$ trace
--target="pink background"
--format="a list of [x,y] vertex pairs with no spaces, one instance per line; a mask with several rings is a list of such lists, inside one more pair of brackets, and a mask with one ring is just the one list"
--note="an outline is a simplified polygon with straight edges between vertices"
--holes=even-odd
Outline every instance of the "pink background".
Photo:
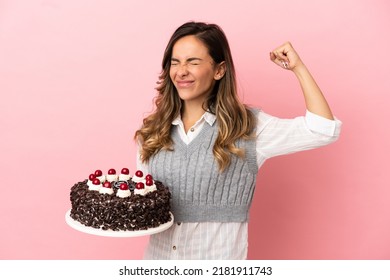
[[243,102],[263,108],[266,112],[282,117],[292,117],[303,114],[305,110],[299,86],[292,73],[281,70],[268,60],[268,52],[286,41],[291,41],[313,73],[324,92],[336,116],[343,121],[342,134],[338,142],[320,149],[272,159],[260,171],[250,220],[249,259],[390,259],[390,193],[388,176],[390,98],[388,50],[389,46],[390,6],[387,1],[341,1],[337,0],[309,1],[221,1],[200,0],[190,1],[116,1],[2,0],[0,4],[0,167],[1,177],[0,210],[0,259],[140,259],[148,237],[118,239],[92,236],[78,232],[65,225],[64,214],[70,208],[69,195],[70,187],[96,169],[103,169],[128,167],[135,172],[135,146],[132,138],[142,119],[151,109],[164,48],[174,29],[188,20],[198,20],[217,23],[225,30],[230,42],[237,69]]

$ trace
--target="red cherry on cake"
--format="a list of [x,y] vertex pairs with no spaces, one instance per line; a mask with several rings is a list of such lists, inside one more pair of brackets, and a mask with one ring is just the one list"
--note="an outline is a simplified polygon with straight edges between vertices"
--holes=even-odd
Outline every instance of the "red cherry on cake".
[[129,175],[129,169],[128,168],[124,168],[121,170],[121,174],[128,175]]
[[120,186],[120,190],[128,190],[128,185],[125,183],[121,183]]
[[116,170],[111,168],[111,169],[108,170],[108,174],[111,175],[115,175],[116,174]]
[[137,189],[144,189],[145,187],[143,182],[138,182],[135,187]]
[[103,174],[101,170],[96,170],[95,172],[95,176],[98,177],[102,176],[102,174]]
[[111,188],[111,183],[109,181],[105,181],[103,184],[103,187],[107,188]]
[[154,183],[152,179],[146,179],[145,183],[147,187],[148,186],[152,186]]
[[141,170],[137,170],[135,173],[135,176],[138,177],[143,177],[143,172]]
[[153,179],[152,175],[148,174],[145,176],[146,181],[147,180],[153,180]]
[[99,179],[96,178],[91,182],[95,185],[99,185],[101,183]]
[[89,176],[89,180],[92,181],[96,178],[95,174],[90,174]]

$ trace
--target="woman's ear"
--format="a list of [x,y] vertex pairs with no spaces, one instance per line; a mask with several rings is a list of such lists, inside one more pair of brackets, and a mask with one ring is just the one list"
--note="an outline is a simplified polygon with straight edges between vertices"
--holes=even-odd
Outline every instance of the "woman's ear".
[[225,74],[226,70],[226,65],[225,61],[222,62],[217,65],[217,67],[214,77],[215,80],[219,80],[222,79]]

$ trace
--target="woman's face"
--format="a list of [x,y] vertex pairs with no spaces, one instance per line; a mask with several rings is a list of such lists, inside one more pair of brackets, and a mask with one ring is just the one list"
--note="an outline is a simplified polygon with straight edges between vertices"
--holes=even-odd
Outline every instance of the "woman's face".
[[216,80],[220,78],[218,68],[209,54],[206,46],[196,37],[192,35],[188,35],[178,40],[173,47],[170,71],[170,77],[176,88],[181,99],[187,104],[189,102],[202,105],[204,101],[212,91]]

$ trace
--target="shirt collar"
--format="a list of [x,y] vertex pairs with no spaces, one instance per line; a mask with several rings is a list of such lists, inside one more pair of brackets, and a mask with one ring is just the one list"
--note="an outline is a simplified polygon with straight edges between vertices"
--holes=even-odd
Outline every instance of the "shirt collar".
[[[216,119],[216,117],[215,115],[211,113],[206,111],[202,116],[197,122],[197,123],[203,121],[203,120],[207,122],[210,126],[214,126],[213,125]],[[182,123],[181,117],[180,113],[172,122],[172,125],[180,125],[178,124]]]

